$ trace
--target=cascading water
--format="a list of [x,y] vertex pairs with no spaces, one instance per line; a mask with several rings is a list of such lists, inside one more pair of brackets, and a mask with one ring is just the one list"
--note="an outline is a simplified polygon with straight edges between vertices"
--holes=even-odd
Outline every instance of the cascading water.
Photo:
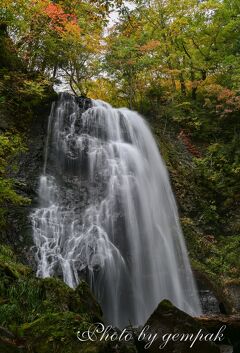
[[83,277],[88,282],[102,306],[106,322],[122,328],[130,323],[136,325],[143,324],[161,300],[167,298],[180,308],[192,315],[199,315],[201,311],[184,241],[179,223],[177,210],[166,169],[150,130],[142,118],[135,112],[125,109],[115,109],[103,102],[95,101],[82,115],[76,97],[62,94],[57,103],[53,105],[49,120],[44,167],[44,172],[40,179],[39,195],[40,205],[31,216],[33,227],[33,235],[37,250],[38,276],[45,277],[60,274],[69,286],[75,287]]

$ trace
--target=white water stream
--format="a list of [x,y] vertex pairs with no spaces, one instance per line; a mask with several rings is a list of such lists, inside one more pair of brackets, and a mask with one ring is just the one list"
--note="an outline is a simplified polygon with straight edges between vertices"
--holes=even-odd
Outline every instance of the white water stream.
[[40,177],[39,198],[39,207],[32,213],[33,235],[37,250],[38,276],[44,277],[60,275],[69,286],[76,287],[82,277],[87,280],[102,306],[106,322],[122,328],[130,323],[134,325],[143,324],[161,300],[166,298],[172,301],[176,306],[192,315],[199,315],[201,311],[198,297],[178,216],[176,205],[169,181],[168,174],[153,137],[143,118],[136,113],[127,109],[115,109],[106,103],[94,101],[93,106],[81,115],[76,98],[63,94],[53,106],[49,120],[44,167],[44,174]]

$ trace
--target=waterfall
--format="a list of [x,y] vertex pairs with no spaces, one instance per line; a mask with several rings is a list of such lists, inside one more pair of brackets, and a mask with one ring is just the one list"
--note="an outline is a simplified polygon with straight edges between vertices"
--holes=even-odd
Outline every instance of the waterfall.
[[201,311],[198,297],[178,216],[176,204],[171,188],[167,171],[150,130],[143,118],[135,112],[124,108],[116,109],[101,101],[93,101],[83,114],[79,106],[78,98],[63,93],[53,107],[50,115],[43,174],[40,178],[39,195],[39,206],[31,215],[38,267],[37,276],[44,277],[59,275],[71,287],[76,287],[81,279],[85,279],[91,287],[102,307],[105,321],[121,328],[130,324],[139,325],[145,322],[161,300],[166,298],[170,300],[179,308],[192,315],[199,315]]

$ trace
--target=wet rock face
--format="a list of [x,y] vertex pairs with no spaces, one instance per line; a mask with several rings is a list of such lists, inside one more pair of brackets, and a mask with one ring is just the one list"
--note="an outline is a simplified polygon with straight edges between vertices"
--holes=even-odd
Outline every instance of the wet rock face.
[[16,188],[18,193],[30,199],[31,199],[31,204],[26,206],[21,206],[9,208],[8,207],[7,224],[6,230],[2,232],[3,242],[12,246],[16,254],[20,255],[21,259],[26,263],[33,263],[33,256],[29,250],[32,245],[31,226],[29,218],[29,214],[33,206],[35,206],[37,199],[36,191],[37,189],[39,173],[42,167],[43,159],[43,151],[47,124],[47,120],[51,105],[49,101],[36,112],[28,132],[26,136],[27,147],[27,151],[19,156],[16,162],[18,166],[18,171],[12,176],[16,181]]
[[234,280],[226,281],[222,284],[214,282],[212,279],[208,278],[206,274],[198,271],[194,271],[194,273],[197,284],[203,315],[216,315],[223,314],[227,315],[236,314],[240,312],[240,283],[238,280]]
[[220,313],[219,304],[219,302],[212,291],[209,289],[205,288],[201,288],[199,291],[199,294],[202,307],[203,314],[213,314]]
[[225,295],[228,299],[230,303],[232,309],[232,313],[239,313],[240,311],[240,283],[229,283],[225,285],[224,293]]
[[[32,211],[37,205],[39,200],[37,193],[39,181],[39,177],[43,169],[45,141],[46,141],[48,123],[48,119],[51,109],[52,100],[54,96],[52,96],[39,107],[35,109],[34,116],[28,130],[26,135],[27,151],[19,156],[16,164],[18,165],[18,171],[12,176],[16,181],[16,190],[22,195],[31,199],[31,203],[26,206],[13,207],[8,209],[8,226],[1,232],[1,241],[12,246],[16,254],[18,254],[21,260],[35,268],[34,252],[32,248],[33,244],[32,235],[32,226],[29,216]],[[83,97],[78,97],[77,100],[81,112],[83,112],[91,105],[91,100]]]
[[218,299],[210,283],[209,282],[202,274],[195,272],[195,276],[197,283],[198,290],[201,304],[203,314],[205,315],[212,314],[219,314],[220,312],[221,300]]

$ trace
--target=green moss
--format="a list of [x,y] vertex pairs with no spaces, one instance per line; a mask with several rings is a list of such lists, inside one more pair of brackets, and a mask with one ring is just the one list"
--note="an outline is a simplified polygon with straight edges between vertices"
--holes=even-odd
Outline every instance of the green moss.
[[23,324],[19,330],[20,335],[24,337],[33,348],[38,352],[54,352],[57,348],[57,352],[71,352],[70,344],[74,346],[74,345],[79,346],[80,344],[77,338],[77,333],[79,330],[83,331],[87,330],[91,323],[89,318],[87,314],[83,314],[81,315],[70,312],[65,312],[63,313],[51,313],[44,315],[38,319],[30,323]]
[[0,275],[1,277],[5,277],[11,279],[16,279],[27,275],[31,272],[30,268],[18,262],[17,261],[16,257],[10,247],[3,245],[0,244]]
[[75,296],[73,295],[75,294],[74,290],[67,286],[64,282],[59,279],[55,278],[47,278],[40,280],[38,284],[41,289],[42,292],[43,304],[45,311],[50,311],[54,312],[59,311],[59,312],[64,311],[68,311],[70,306],[71,298]]
[[[11,287],[11,285],[15,283],[18,279],[28,276],[31,272],[30,268],[18,262],[17,261],[16,257],[11,249],[7,246],[0,244],[0,305],[0,311],[2,306],[8,301],[8,291]],[[0,317],[1,320],[1,314]]]
[[45,337],[52,336],[52,338],[61,339],[66,335],[72,337],[76,334],[78,330],[83,331],[87,330],[91,322],[88,315],[80,315],[75,313],[69,312],[65,312],[63,313],[49,313],[34,321],[33,322],[24,324],[21,327],[22,333],[26,338],[30,334],[35,334],[37,338],[43,336]]
[[[73,353],[77,352],[86,353],[113,353],[117,351],[115,349],[116,343],[108,341],[109,342],[102,342],[97,340],[96,342],[80,342],[77,337],[77,333],[78,331],[82,332],[88,330],[92,322],[88,314],[77,314],[70,312],[65,312],[63,313],[54,313],[45,315],[33,322],[22,325],[19,330],[19,334],[28,342],[29,347],[36,353],[47,353],[51,352],[64,353]],[[137,353],[134,345],[130,344],[127,346],[121,343],[119,344],[119,353]]]
[[88,312],[89,316],[96,321],[101,321],[102,313],[100,307],[95,298],[91,292],[89,287],[85,281],[81,281],[78,287],[74,290],[66,285],[64,282],[59,279],[55,278],[44,278],[46,279],[39,280],[38,284],[41,289],[42,294],[44,311],[47,312],[54,312],[71,311],[77,313],[83,313]]
[[[88,285],[85,281],[81,281],[75,291],[75,298],[80,298],[81,312],[88,311],[90,314],[93,321],[101,321],[102,313],[101,307],[95,299],[95,298]],[[76,308],[76,303],[78,306],[78,302],[77,302],[72,299],[71,304],[73,311],[75,306]]]
[[182,222],[184,233],[188,244],[190,256],[191,257],[194,268],[207,274],[211,280],[220,283],[232,280],[238,280],[240,277],[240,260],[239,256],[240,238],[239,236],[220,236],[206,235],[199,231],[199,230],[194,223],[188,224]]
[[165,299],[166,300],[162,300],[159,305],[159,307],[165,310],[171,310],[175,307],[173,305],[169,300]]
[[13,329],[23,322],[33,320],[37,318],[43,311],[42,297],[42,293],[37,280],[33,278],[22,278],[15,281],[6,291],[5,296],[8,302],[0,307],[0,323],[3,325],[7,325]]
[[[62,353],[76,353],[80,351],[83,353],[94,353],[115,352],[115,343],[107,342],[90,342],[82,343],[77,338],[77,331],[85,331],[95,322],[101,321],[101,310],[86,282],[81,282],[75,291],[59,279],[55,278],[47,278],[43,279],[35,278],[27,267],[19,263],[10,248],[4,246],[0,246],[0,287],[1,291],[0,300],[0,325],[6,328],[15,335],[16,339],[10,339],[7,344],[2,337],[0,331],[0,351],[12,353],[24,352],[47,353],[51,352]],[[135,348],[131,344],[127,346],[120,344],[119,349],[119,353],[136,353]],[[21,350],[14,342],[20,342],[23,347]]]
[[[74,345],[79,348],[79,343],[76,336],[76,330],[85,330],[95,319],[101,321],[101,312],[100,308],[86,283],[82,281],[76,290],[70,288],[58,278],[52,278],[40,279],[33,276],[29,268],[18,262],[11,249],[1,245],[0,248],[0,325],[9,329],[18,336],[20,335],[32,347],[36,346],[39,352],[53,352],[57,349],[57,352],[68,352],[68,344],[70,345],[69,352]],[[65,348],[60,348],[64,345]]]

